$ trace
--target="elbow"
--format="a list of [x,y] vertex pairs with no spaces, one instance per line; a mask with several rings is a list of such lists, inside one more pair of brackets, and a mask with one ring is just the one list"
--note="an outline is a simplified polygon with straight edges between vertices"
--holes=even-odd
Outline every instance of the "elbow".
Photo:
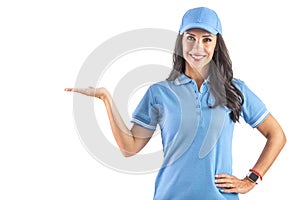
[[121,150],[122,154],[125,158],[131,157],[137,154],[137,152],[133,152],[124,150]]
[[282,147],[284,147],[287,141],[287,140],[286,136],[283,132],[281,138]]
[[134,153],[122,152],[122,155],[126,158],[131,157],[135,155]]
[[277,136],[277,140],[280,144],[280,145],[282,149],[285,145],[287,141],[287,140],[286,136],[282,130],[281,129],[280,134],[278,132]]
[[273,134],[272,137],[267,138],[272,140],[270,141],[273,141],[275,145],[276,144],[281,150],[284,147],[287,141],[286,135],[285,135],[283,131],[279,131],[281,132],[277,132],[277,134]]

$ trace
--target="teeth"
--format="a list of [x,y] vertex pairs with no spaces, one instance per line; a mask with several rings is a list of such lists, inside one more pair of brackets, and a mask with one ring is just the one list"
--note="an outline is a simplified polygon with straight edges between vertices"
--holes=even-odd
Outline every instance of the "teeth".
[[197,60],[201,59],[205,56],[199,56],[191,55],[192,57],[193,58]]

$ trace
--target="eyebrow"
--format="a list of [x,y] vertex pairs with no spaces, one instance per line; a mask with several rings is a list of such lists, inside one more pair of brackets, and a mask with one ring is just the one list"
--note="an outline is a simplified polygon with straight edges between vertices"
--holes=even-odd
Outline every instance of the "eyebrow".
[[[213,35],[209,33],[206,34],[201,37],[213,37]],[[187,31],[186,33],[193,36],[197,36],[196,35],[192,33]]]

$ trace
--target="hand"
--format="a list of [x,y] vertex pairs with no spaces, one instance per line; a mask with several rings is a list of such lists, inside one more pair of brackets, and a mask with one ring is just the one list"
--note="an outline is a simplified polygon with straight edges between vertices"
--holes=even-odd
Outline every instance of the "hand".
[[89,88],[65,88],[65,91],[69,92],[73,92],[80,93],[85,95],[99,98],[103,100],[104,100],[105,96],[106,98],[107,92],[106,88],[100,87],[102,88],[87,87]]
[[239,193],[243,194],[248,192],[252,189],[253,189],[256,184],[256,183],[251,182],[248,178],[240,179],[239,179],[234,176],[233,176],[226,174],[219,174],[215,176],[216,178],[215,182],[217,187],[225,188],[226,189],[222,189],[221,192],[228,193]]

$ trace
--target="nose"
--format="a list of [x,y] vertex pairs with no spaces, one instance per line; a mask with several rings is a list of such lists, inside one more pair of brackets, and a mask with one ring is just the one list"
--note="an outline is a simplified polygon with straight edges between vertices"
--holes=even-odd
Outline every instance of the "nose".
[[198,50],[203,50],[203,42],[201,40],[197,40],[194,44],[193,49]]

